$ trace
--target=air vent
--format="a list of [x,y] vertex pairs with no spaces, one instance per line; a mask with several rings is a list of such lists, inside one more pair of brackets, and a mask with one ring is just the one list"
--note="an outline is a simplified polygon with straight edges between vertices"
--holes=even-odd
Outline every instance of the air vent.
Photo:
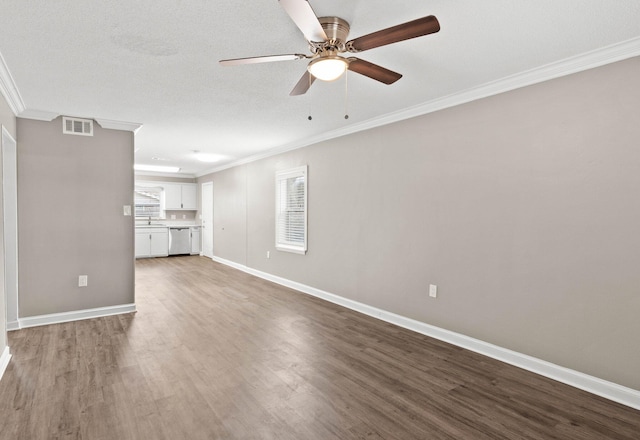
[[67,117],[63,117],[63,133],[66,134],[80,135],[89,136],[93,136],[93,120],[74,118]]

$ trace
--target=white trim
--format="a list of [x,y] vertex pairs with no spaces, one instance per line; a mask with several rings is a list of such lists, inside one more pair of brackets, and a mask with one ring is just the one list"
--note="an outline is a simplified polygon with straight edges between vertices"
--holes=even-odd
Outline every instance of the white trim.
[[[195,179],[194,174],[180,173],[168,173],[156,172],[142,171],[134,170],[134,175],[137,179],[137,177],[143,177],[148,176],[157,177],[176,178],[191,179]],[[190,182],[193,183],[195,182]]]
[[333,303],[381,320],[413,331],[472,351],[543,376],[639,410],[640,410],[640,391],[636,390],[539,359],[454,332],[434,326],[383,310],[293,281],[267,273],[227,260],[215,256],[213,260],[261,278]]
[[0,380],[7,368],[11,358],[10,350],[9,346],[6,346],[3,351],[1,356],[0,357]]
[[6,325],[6,330],[9,331],[19,330],[20,329],[20,325],[19,321],[8,321]]
[[[94,120],[99,124],[101,128],[126,131],[132,131],[135,135],[143,125],[142,123],[136,123],[110,120],[99,118],[88,118]],[[24,119],[29,119],[49,122],[60,116],[60,113],[34,109],[24,109],[16,115]],[[0,75],[2,71],[0,67]],[[69,117],[73,119],[77,117]]]
[[121,305],[104,307],[66,312],[43,315],[21,318],[19,318],[19,325],[21,329],[24,328],[61,323],[113,315],[136,312],[136,304],[125,304]]
[[[213,181],[209,181],[200,183],[200,198],[199,215],[201,230],[200,228],[201,248],[200,255],[212,258],[214,254],[213,250],[214,246],[213,218],[214,188]],[[210,197],[205,198],[205,189],[210,189]],[[205,205],[209,206],[210,210],[207,208],[207,214],[211,213],[210,217],[205,215]],[[205,243],[205,230],[207,236],[211,235],[208,243]],[[204,252],[205,248],[205,244],[209,253],[205,254]]]
[[196,177],[202,176],[269,157],[328,140],[434,112],[516,89],[612,63],[640,55],[640,36],[626,41],[618,43],[522,72],[450,95],[446,96],[412,107],[370,119],[366,121],[335,130],[327,132],[275,148],[266,152],[247,157],[222,166],[196,173]]
[[19,92],[16,84],[1,53],[0,54],[0,92],[4,97],[12,111],[16,116],[25,110],[25,105]]
[[60,116],[60,114],[56,112],[52,112],[48,111],[32,109],[26,109],[17,116],[24,119],[29,119],[42,121],[49,122],[56,118]]
[[[303,255],[307,253],[308,220],[308,205],[307,201],[308,187],[308,166],[305,165],[275,172],[275,248],[280,251],[290,252]],[[288,201],[288,188],[283,195],[282,182],[292,178],[298,178],[300,177],[304,178],[304,191],[303,195],[304,201],[304,223],[303,228],[304,236],[304,240],[302,244],[289,241],[281,234],[280,223],[281,219],[283,198]],[[284,204],[288,205],[286,200]]]
[[4,248],[5,292],[4,296],[5,304],[5,316],[7,320],[6,327],[7,331],[16,324],[19,314],[19,277],[17,201],[17,143],[5,127],[1,126],[0,146],[2,159],[2,167],[3,175],[1,179],[4,185],[1,203],[4,209],[3,215],[4,227],[3,231],[4,237]]
[[118,121],[104,119],[94,118],[95,120],[102,128],[126,131],[130,131],[136,134],[137,132],[143,125],[142,123],[134,123],[130,122]]

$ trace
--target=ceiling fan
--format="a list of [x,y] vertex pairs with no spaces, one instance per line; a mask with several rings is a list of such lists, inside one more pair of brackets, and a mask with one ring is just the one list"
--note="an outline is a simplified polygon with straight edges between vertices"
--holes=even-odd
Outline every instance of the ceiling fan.
[[307,70],[290,93],[291,96],[305,94],[315,79],[330,81],[337,79],[347,70],[355,72],[386,84],[391,84],[400,79],[403,75],[353,56],[345,57],[340,54],[347,53],[355,53],[437,32],[441,29],[437,18],[431,15],[385,29],[346,41],[350,28],[349,23],[338,17],[317,17],[307,0],[279,0],[280,4],[304,35],[309,44],[311,55],[301,54],[287,54],[220,60],[221,64],[227,66],[291,60],[310,59]]

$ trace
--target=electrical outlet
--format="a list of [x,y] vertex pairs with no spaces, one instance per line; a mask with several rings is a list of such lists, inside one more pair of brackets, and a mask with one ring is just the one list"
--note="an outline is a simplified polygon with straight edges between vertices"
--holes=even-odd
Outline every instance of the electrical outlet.
[[171,214],[171,220],[175,220],[176,219],[176,215],[175,214]]
[[270,259],[270,251],[267,251],[266,256],[267,259]]
[[78,279],[78,286],[81,287],[86,287],[88,284],[88,276],[86,275],[80,275]]
[[131,205],[123,205],[123,212],[124,216],[131,216]]
[[182,219],[186,219],[186,215],[184,213],[182,216]]
[[432,284],[430,284],[429,289],[429,296],[435,298],[437,297],[437,286]]

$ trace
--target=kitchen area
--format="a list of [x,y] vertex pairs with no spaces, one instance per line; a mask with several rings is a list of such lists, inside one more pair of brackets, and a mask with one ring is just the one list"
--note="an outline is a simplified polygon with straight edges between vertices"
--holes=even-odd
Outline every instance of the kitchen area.
[[201,233],[199,221],[196,217],[198,211],[197,184],[188,182],[173,182],[150,180],[140,180],[136,177],[134,193],[135,219],[135,258],[145,258],[190,255],[199,255],[201,251]]

